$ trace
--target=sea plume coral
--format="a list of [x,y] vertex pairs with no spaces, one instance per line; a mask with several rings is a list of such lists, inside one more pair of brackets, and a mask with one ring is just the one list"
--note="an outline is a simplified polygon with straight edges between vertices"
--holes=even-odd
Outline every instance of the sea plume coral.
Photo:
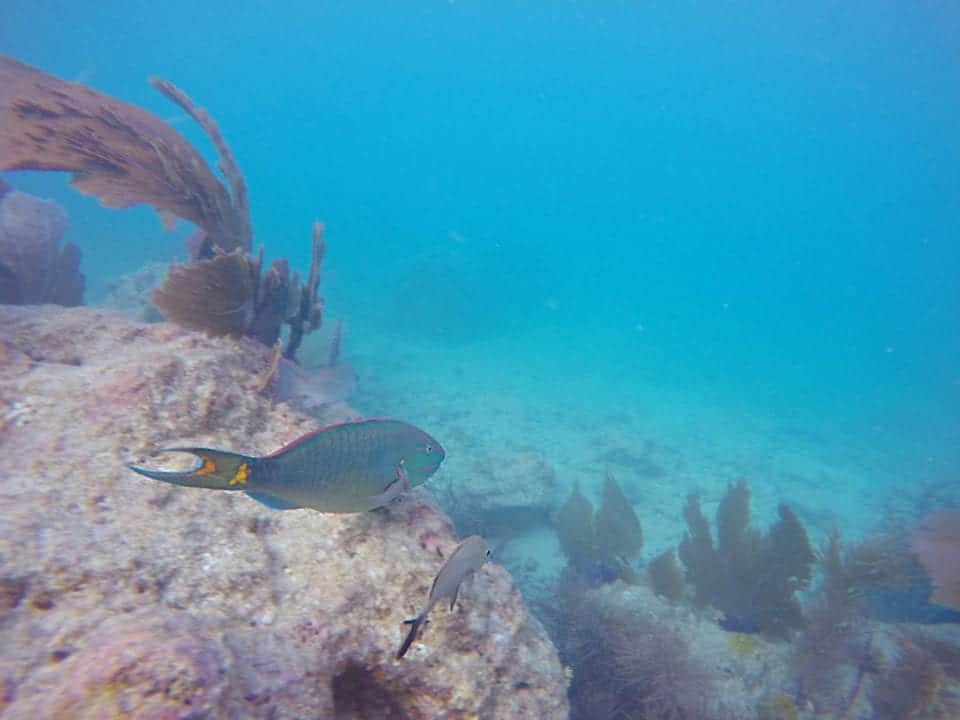
[[614,477],[608,473],[605,479],[600,508],[595,513],[591,503],[580,491],[577,483],[566,503],[559,509],[553,521],[563,550],[571,566],[585,576],[598,576],[602,582],[618,579],[634,581],[636,573],[630,566],[630,561],[638,556],[642,547],[642,529],[638,518]]
[[935,588],[931,598],[932,602],[960,611],[960,510],[956,509],[934,511],[926,516],[919,527],[912,533],[911,546],[933,581]]
[[796,593],[809,585],[815,557],[805,530],[789,506],[782,504],[778,507],[779,520],[764,533],[750,526],[750,493],[746,481],[730,485],[716,512],[717,544],[713,543],[708,522],[701,510],[698,497],[691,494],[684,509],[688,531],[679,548],[679,554],[694,585],[696,603],[713,606],[725,613],[724,625],[729,629],[761,632],[773,638],[787,638],[793,630],[803,627],[804,618]]

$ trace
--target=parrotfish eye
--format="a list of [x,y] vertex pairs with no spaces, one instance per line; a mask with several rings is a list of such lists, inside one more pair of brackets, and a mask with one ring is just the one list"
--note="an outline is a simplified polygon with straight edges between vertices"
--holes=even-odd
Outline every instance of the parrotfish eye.
[[434,448],[432,444],[432,443],[427,442],[429,443],[426,443],[424,448],[426,453],[429,454],[433,453]]
[[492,557],[492,550],[488,548],[485,552],[485,556],[488,558]]

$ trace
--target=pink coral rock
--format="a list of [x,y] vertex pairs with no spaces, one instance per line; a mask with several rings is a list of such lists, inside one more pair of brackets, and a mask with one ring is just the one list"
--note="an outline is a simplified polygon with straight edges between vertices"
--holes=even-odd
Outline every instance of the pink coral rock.
[[79,270],[80,252],[76,245],[68,243],[61,248],[61,237],[67,225],[66,213],[58,204],[20,192],[0,192],[0,303],[25,304],[53,303],[70,306],[82,304],[85,281]]
[[911,539],[911,547],[931,577],[935,587],[930,601],[960,611],[960,509],[946,509],[933,512],[926,516],[920,526],[914,530]]
[[[256,391],[258,375],[269,364],[269,350],[251,339],[215,341],[162,323],[144,326],[112,313],[83,308],[0,307],[0,373],[0,656],[0,717],[275,718],[567,718],[566,676],[541,625],[529,614],[508,573],[493,564],[483,568],[452,613],[439,612],[403,662],[392,659],[404,632],[402,620],[415,614],[441,561],[436,552],[448,553],[457,543],[448,522],[421,488],[388,510],[355,515],[325,515],[308,510],[272,511],[241,494],[172,487],[136,476],[124,467],[163,446],[210,445],[266,454],[317,425]],[[340,420],[355,411],[338,402],[324,408],[329,422]]]

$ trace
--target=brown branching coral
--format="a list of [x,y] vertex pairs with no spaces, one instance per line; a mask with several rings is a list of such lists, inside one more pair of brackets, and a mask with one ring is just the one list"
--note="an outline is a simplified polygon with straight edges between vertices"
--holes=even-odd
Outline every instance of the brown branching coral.
[[[246,333],[256,338],[266,345],[274,345],[280,338],[282,327],[288,316],[291,289],[288,262],[284,259],[276,259],[271,264],[269,269],[261,277],[257,288],[255,308]],[[258,259],[257,268],[261,263]]]
[[684,598],[686,590],[684,574],[677,562],[675,550],[671,547],[659,555],[649,563],[647,568],[651,586],[655,593],[673,602],[678,602]]
[[597,512],[595,520],[596,546],[605,554],[630,559],[636,558],[640,554],[643,537],[640,521],[616,480],[611,474],[607,473],[604,484],[601,505]]
[[[175,216],[191,221],[206,232],[209,243],[225,251],[250,250],[251,236],[245,187],[238,174],[226,173],[234,192],[232,197],[196,151],[179,133],[155,115],[76,83],[67,82],[8,57],[0,56],[0,170],[52,170],[73,172],[71,183],[80,193],[96,196],[106,207],[123,208],[142,203],[153,205],[167,225]],[[155,81],[154,85],[196,118],[206,118],[179,90],[162,81]],[[210,137],[221,156],[221,168],[237,168],[218,132]],[[208,133],[216,127],[211,122],[200,124]]]
[[558,511],[554,519],[554,523],[562,549],[572,567],[582,571],[586,569],[596,556],[593,506],[580,490],[579,483],[576,482],[569,498]]
[[599,571],[601,577],[619,578],[633,583],[635,574],[628,562],[638,556],[642,547],[642,529],[638,518],[613,476],[608,474],[605,481],[601,505],[595,514],[592,505],[580,492],[579,486],[575,485],[570,497],[557,513],[554,522],[562,548],[571,566],[583,573],[591,574]]
[[321,321],[322,301],[317,294],[320,264],[323,256],[322,236],[317,232],[315,223],[313,260],[308,285],[302,286],[296,274],[290,279],[287,260],[283,259],[274,260],[267,272],[261,274],[263,251],[254,259],[238,250],[228,253],[215,249],[212,257],[172,267],[164,283],[152,295],[153,303],[167,318],[192,329],[204,331],[211,335],[250,336],[269,346],[275,345],[280,338],[283,325],[288,323],[290,330],[283,356],[292,359],[305,333],[318,328]]
[[679,554],[695,587],[695,600],[700,604],[709,604],[724,612],[726,628],[742,631],[758,631],[775,638],[787,638],[793,630],[803,627],[803,615],[795,593],[808,586],[815,557],[804,528],[790,508],[782,504],[778,508],[779,519],[765,534],[750,526],[750,497],[747,482],[730,485],[717,510],[717,546],[713,544],[708,523],[701,510],[697,496],[689,496],[684,512],[689,531],[680,545]]
[[929,514],[911,536],[911,547],[927,571],[933,581],[935,588],[930,601],[960,611],[960,510],[953,509],[936,511]]
[[307,282],[302,286],[297,277],[291,285],[291,296],[289,304],[291,311],[287,321],[290,325],[290,336],[284,355],[291,359],[299,347],[305,333],[317,329],[321,326],[323,302],[318,293],[321,267],[327,246],[323,237],[324,225],[318,221],[314,221],[312,232],[312,252],[311,263]]

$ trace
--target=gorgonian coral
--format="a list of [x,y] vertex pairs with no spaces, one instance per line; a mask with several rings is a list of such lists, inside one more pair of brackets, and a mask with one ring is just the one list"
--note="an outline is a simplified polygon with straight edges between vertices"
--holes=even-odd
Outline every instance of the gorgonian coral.
[[803,627],[804,618],[796,593],[809,585],[815,557],[805,530],[792,510],[783,503],[778,508],[779,520],[765,533],[750,526],[750,495],[746,480],[730,485],[716,512],[717,544],[713,542],[708,521],[701,511],[698,495],[689,496],[684,512],[688,531],[679,548],[679,554],[695,590],[695,599],[698,604],[711,605],[724,613],[724,626],[737,631],[758,631],[775,638],[787,638],[792,631]]

